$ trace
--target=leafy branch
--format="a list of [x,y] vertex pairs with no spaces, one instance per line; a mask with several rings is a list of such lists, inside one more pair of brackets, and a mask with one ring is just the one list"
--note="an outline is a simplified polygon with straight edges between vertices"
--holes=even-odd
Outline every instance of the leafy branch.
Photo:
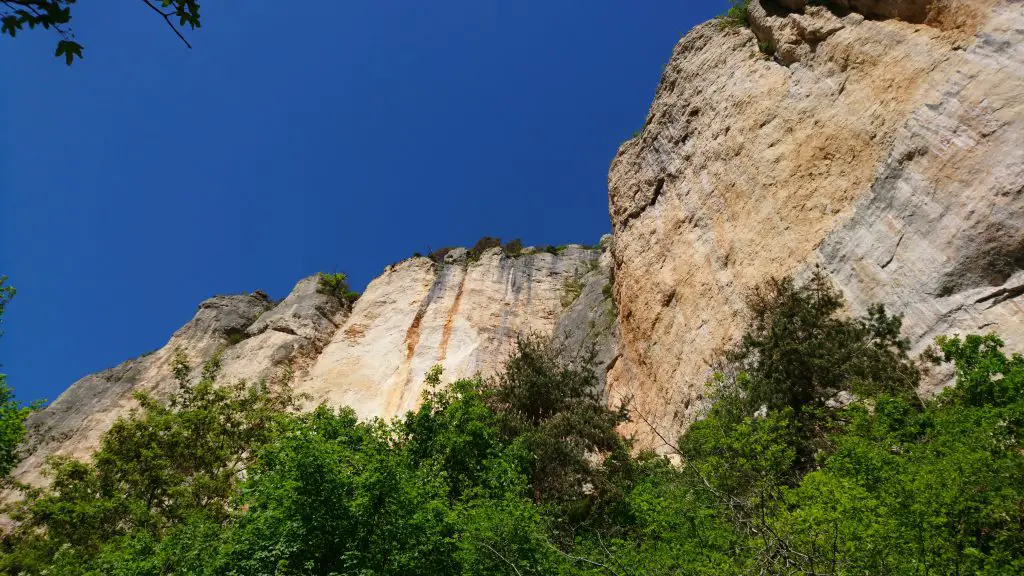
[[[55,53],[55,57],[64,57],[66,64],[70,66],[77,58],[82,60],[84,47],[75,40],[75,35],[71,26],[72,14],[71,9],[77,0],[0,0],[0,35],[8,35],[13,38],[26,29],[33,30],[37,28],[54,31],[58,37]],[[157,13],[188,48],[193,48],[180,30],[186,26],[194,29],[201,26],[198,0],[141,0],[144,4]]]

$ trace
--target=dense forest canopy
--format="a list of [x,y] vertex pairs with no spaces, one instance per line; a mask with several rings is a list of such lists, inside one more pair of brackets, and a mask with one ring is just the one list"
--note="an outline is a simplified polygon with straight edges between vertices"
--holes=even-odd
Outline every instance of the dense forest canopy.
[[[173,367],[181,389],[167,400],[139,395],[139,408],[115,424],[90,462],[55,457],[49,463],[51,486],[27,491],[8,511],[16,526],[3,538],[0,566],[8,574],[224,574],[228,575],[525,574],[1007,574],[1024,572],[1024,357],[1005,354],[997,335],[941,338],[926,360],[913,360],[900,336],[900,319],[875,306],[862,318],[844,317],[841,296],[819,275],[802,285],[786,280],[768,282],[750,294],[747,335],[720,361],[704,416],[675,441],[667,439],[678,461],[638,450],[615,430],[628,416],[628,406],[607,407],[587,359],[567,363],[538,338],[522,339],[501,375],[442,384],[439,367],[426,374],[428,388],[418,408],[393,421],[360,421],[351,409],[322,406],[306,412],[288,389],[260,383],[219,383],[216,357],[197,368],[179,353]],[[932,399],[915,392],[925,370],[945,362],[955,370],[956,385]]]

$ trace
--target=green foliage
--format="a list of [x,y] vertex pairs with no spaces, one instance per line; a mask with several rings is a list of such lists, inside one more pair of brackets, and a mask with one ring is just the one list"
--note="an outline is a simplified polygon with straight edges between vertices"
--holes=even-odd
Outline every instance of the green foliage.
[[13,389],[6,384],[6,375],[0,373],[0,477],[5,477],[14,467],[19,462],[18,447],[26,436],[25,422],[28,417],[41,406],[42,402],[36,402],[29,406],[23,406],[15,400]]
[[1008,358],[1001,352],[1004,342],[994,334],[984,336],[970,335],[963,340],[958,337],[940,337],[937,342],[946,362],[954,362],[956,367],[957,387],[947,392],[947,396],[954,397],[970,406],[999,405],[1006,405],[1024,400],[1021,395],[1024,391],[1024,358],[1019,354],[1015,354]]
[[[18,447],[26,436],[25,420],[42,405],[43,401],[38,401],[28,406],[24,406],[15,400],[14,390],[6,382],[6,375],[0,373],[0,477],[6,482],[7,476],[19,461]],[[0,327],[2,327],[4,311],[17,292],[13,286],[5,285],[8,280],[7,276],[0,276]],[[4,331],[0,330],[0,336]]]
[[920,376],[917,366],[907,355],[909,344],[900,337],[901,317],[888,315],[882,306],[872,306],[864,317],[851,319],[839,315],[843,305],[842,297],[820,272],[816,272],[806,284],[797,287],[791,279],[771,280],[748,293],[749,326],[739,344],[727,353],[726,359],[733,373],[743,373],[746,377],[736,381],[744,397],[747,413],[752,414],[764,405],[768,410],[791,409],[808,436],[816,435],[817,414],[829,398],[842,391],[865,395],[880,394],[910,394],[917,386]]
[[602,288],[602,294],[606,302],[606,314],[613,318],[618,316],[618,307],[614,297],[614,270],[612,270],[611,276],[606,284]]
[[503,254],[510,257],[518,256],[522,252],[523,246],[520,239],[515,239],[503,244],[500,238],[492,237],[482,237],[467,253],[467,257],[468,261],[473,262],[478,261],[484,252],[491,248],[498,247],[502,248]]
[[403,451],[390,449],[394,431],[384,425],[360,424],[351,410],[332,411],[323,407],[298,420],[286,434],[265,452],[240,498],[249,511],[240,517],[226,543],[222,561],[240,574],[320,574],[453,573],[453,528],[447,516],[445,479],[429,469],[411,466]]
[[[56,57],[64,57],[66,64],[70,66],[76,59],[83,59],[83,46],[77,42],[71,28],[72,6],[76,4],[76,0],[8,0],[0,3],[0,35],[8,35],[13,38],[26,29],[32,30],[38,28],[53,31],[58,37],[55,53]],[[142,0],[152,11],[156,12],[183,42],[190,47],[179,29],[188,26],[193,30],[200,26],[199,0]]]
[[3,334],[2,328],[3,324],[3,315],[7,306],[16,293],[16,290],[13,286],[5,285],[8,279],[7,276],[0,275],[0,335]]
[[[908,393],[918,375],[899,337],[899,320],[874,307],[864,318],[841,317],[842,300],[819,276],[801,286],[787,280],[770,283],[751,294],[750,327],[741,343],[727,355],[711,384],[707,412],[673,446],[686,463],[681,467],[649,452],[631,453],[631,443],[615,431],[627,414],[606,406],[589,356],[567,362],[536,337],[520,340],[500,376],[466,379],[443,385],[440,365],[429,370],[420,406],[394,421],[360,421],[350,408],[294,412],[289,394],[262,386],[214,386],[219,361],[208,361],[197,378],[181,353],[171,367],[182,389],[165,403],[140,395],[140,407],[106,434],[92,462],[54,460],[51,487],[29,493],[13,517],[21,523],[0,545],[0,572],[16,574],[95,575],[287,575],[694,574],[699,575],[1018,574],[1024,566],[1024,358],[1004,355],[996,335],[944,338],[938,342],[943,360],[954,363],[957,386],[928,401]],[[845,408],[823,402],[837,390],[855,391],[859,398]]]
[[[899,340],[899,320],[875,306],[863,319],[845,319],[837,315],[843,302],[818,276],[800,288],[787,281],[769,283],[751,296],[751,324],[740,346],[730,356],[724,372],[714,381],[713,407],[680,438],[679,449],[687,464],[679,478],[692,500],[708,511],[717,509],[730,519],[732,537],[722,539],[718,552],[730,554],[733,571],[778,574],[885,574],[956,573],[1007,574],[1021,571],[1024,515],[1019,505],[1024,484],[1024,452],[1020,449],[1024,419],[1024,364],[1018,355],[1008,358],[998,350],[1002,343],[995,336],[942,339],[939,343],[946,360],[956,364],[957,385],[933,401],[921,401],[908,391],[917,383],[917,369],[905,356],[905,344]],[[846,408],[829,407],[821,401],[838,389],[855,391],[864,398]]]
[[565,309],[578,299],[585,285],[581,274],[574,274],[564,280],[560,296],[560,303]]
[[552,245],[545,245],[539,251],[548,253],[554,255],[560,255],[568,249],[569,245],[560,245],[556,246]]
[[446,255],[451,251],[456,249],[456,247],[451,246],[449,247],[443,247],[437,250],[429,250],[427,256],[437,264],[443,264]]
[[[47,462],[52,484],[48,490],[30,492],[13,515],[22,522],[12,540],[20,545],[0,563],[0,568],[15,573],[22,570],[33,574],[35,557],[54,555],[57,563],[66,559],[71,567],[94,561],[101,567],[110,555],[119,556],[133,551],[149,556],[154,545],[171,536],[183,537],[180,531],[225,523],[237,509],[232,502],[245,471],[252,466],[259,448],[276,438],[294,404],[288,390],[271,390],[264,384],[235,384],[215,386],[220,360],[215,357],[203,366],[199,380],[193,379],[185,354],[178,349],[171,366],[180,388],[165,403],[138,393],[139,408],[117,421],[105,435],[91,462],[56,457]],[[38,538],[39,530],[45,530],[46,538]]]
[[[475,243],[473,247],[466,251],[466,258],[469,263],[479,261],[484,252],[492,248],[500,247],[505,255],[509,257],[515,257],[521,255],[523,248],[521,239],[515,239],[503,244],[500,238],[486,236],[481,238]],[[437,264],[443,264],[447,254],[456,249],[456,247],[444,247],[437,250],[432,250],[428,252],[427,256]]]
[[728,27],[744,27],[748,26],[748,20],[749,0],[730,0],[730,7],[724,15],[720,17],[722,25]]
[[483,253],[490,248],[501,247],[502,243],[500,238],[486,236],[479,239],[467,252],[467,258],[471,263],[479,260]]
[[227,337],[229,346],[233,346],[240,343],[248,338],[249,336],[245,330],[239,329],[231,329],[226,332]]
[[590,359],[571,364],[562,362],[543,340],[533,337],[519,339],[515,353],[506,364],[505,370],[494,383],[494,392],[491,401],[500,417],[501,427],[506,435],[521,441],[535,458],[530,475],[534,502],[563,502],[582,499],[586,485],[601,491],[601,475],[589,455],[613,453],[627,448],[625,442],[616,432],[616,426],[627,419],[625,408],[609,409],[601,399],[599,384]]
[[523,247],[522,241],[519,239],[513,239],[502,246],[504,254],[511,257],[515,257],[521,254]]
[[321,272],[318,276],[319,280],[318,288],[318,292],[335,298],[344,307],[349,307],[361,296],[358,292],[350,290],[347,280],[347,275],[343,273],[325,273]]

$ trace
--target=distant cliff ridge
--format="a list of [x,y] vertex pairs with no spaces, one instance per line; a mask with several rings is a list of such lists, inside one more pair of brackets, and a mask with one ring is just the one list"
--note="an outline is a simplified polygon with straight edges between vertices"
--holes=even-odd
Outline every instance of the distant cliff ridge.
[[551,335],[570,302],[563,302],[566,280],[601,276],[598,250],[572,245],[551,252],[526,250],[513,258],[496,247],[468,257],[465,249],[450,250],[440,263],[425,257],[415,257],[388,267],[349,309],[335,297],[320,293],[318,276],[302,279],[285,299],[275,304],[259,291],[250,295],[218,296],[201,303],[195,317],[175,333],[163,348],[80,380],[30,421],[29,454],[15,472],[16,478],[39,483],[43,459],[50,454],[63,454],[86,458],[97,446],[102,433],[136,404],[131,395],[138,390],[163,396],[176,385],[170,370],[172,355],[180,347],[195,366],[222,350],[221,383],[241,379],[291,384],[296,392],[310,395],[312,404],[351,405],[362,417],[392,417],[414,407],[420,397],[425,373],[435,364],[443,365],[445,382],[479,373],[488,376],[505,361],[519,333]]

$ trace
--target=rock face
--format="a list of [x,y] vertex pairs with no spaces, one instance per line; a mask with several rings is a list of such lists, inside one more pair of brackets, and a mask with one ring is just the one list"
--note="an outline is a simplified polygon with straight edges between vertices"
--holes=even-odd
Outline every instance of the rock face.
[[444,368],[444,382],[476,374],[491,374],[502,365],[511,350],[517,334],[532,332],[550,336],[563,307],[560,301],[565,281],[589,267],[588,263],[598,258],[598,252],[571,246],[560,254],[536,253],[510,258],[503,255],[500,248],[489,249],[475,262],[468,261],[464,251],[450,251],[441,267],[424,257],[409,259],[392,267],[368,286],[346,323],[339,329],[296,388],[311,394],[316,402],[353,406],[360,415],[390,417],[412,409],[419,400],[426,372],[437,363]]
[[904,329],[919,351],[941,333],[997,330],[1012,348],[1024,349],[1024,0],[837,0],[825,6],[805,0],[750,0],[748,29],[712,22],[695,28],[676,45],[641,134],[620,147],[609,173],[609,207],[614,237],[601,240],[604,253],[572,246],[556,255],[528,250],[512,259],[496,247],[478,256],[460,248],[447,252],[441,264],[420,256],[392,266],[372,282],[351,310],[317,291],[317,278],[304,279],[277,305],[260,294],[212,298],[161,350],[83,379],[31,420],[30,454],[15,474],[36,483],[43,457],[54,452],[86,457],[115,419],[132,408],[135,390],[165,395],[175,385],[168,368],[173,351],[180,346],[197,363],[222,349],[222,379],[278,379],[318,402],[353,406],[362,417],[392,417],[416,406],[427,369],[441,363],[445,380],[496,371],[522,332],[548,334],[567,353],[593,348],[609,403],[632,397],[635,420],[629,428],[645,447],[664,447],[701,409],[711,358],[741,335],[746,290],[772,276],[804,276],[818,266],[843,290],[855,314],[876,301],[905,316]]
[[563,359],[570,362],[581,360],[592,362],[602,390],[611,404],[618,398],[607,388],[606,375],[620,358],[617,313],[611,291],[610,274],[612,263],[610,250],[612,238],[609,234],[601,239],[601,255],[599,259],[592,261],[575,280],[579,293],[564,294],[563,303],[568,305],[559,317],[554,329],[552,344]]
[[157,351],[79,380],[44,410],[30,417],[27,456],[14,472],[15,478],[35,484],[46,482],[41,474],[45,457],[57,453],[87,459],[114,421],[137,405],[132,396],[136,391],[165,396],[177,385],[169,369],[175,349],[181,348],[196,367],[220,351],[222,366],[218,381],[257,380],[290,384],[296,392],[311,395],[313,404],[350,405],[363,417],[392,417],[414,407],[419,399],[425,373],[435,364],[442,364],[446,381],[479,373],[487,376],[503,364],[519,333],[528,332],[551,335],[564,308],[561,302],[566,279],[580,277],[596,267],[600,252],[571,245],[558,254],[532,253],[513,258],[505,256],[499,248],[485,252],[477,261],[468,261],[465,249],[452,250],[441,265],[420,256],[392,266],[376,279],[349,311],[334,298],[318,292],[318,277],[303,278],[283,301],[274,304],[263,294],[215,297],[202,303],[194,318]]
[[[1024,3],[1014,0],[850,0],[832,3],[833,10],[801,0],[750,1],[750,28],[725,28],[713,22],[695,28],[676,45],[641,134],[620,147],[609,174],[609,206],[614,232],[615,296],[620,309],[621,357],[609,374],[609,387],[635,395],[637,410],[669,439],[698,413],[711,357],[741,333],[744,291],[770,276],[803,275],[817,265],[833,278],[858,314],[874,301],[905,315],[904,330],[920,350],[942,333],[996,330],[1017,350],[1024,346],[1024,103]],[[635,429],[649,446],[663,443],[646,425]]]

